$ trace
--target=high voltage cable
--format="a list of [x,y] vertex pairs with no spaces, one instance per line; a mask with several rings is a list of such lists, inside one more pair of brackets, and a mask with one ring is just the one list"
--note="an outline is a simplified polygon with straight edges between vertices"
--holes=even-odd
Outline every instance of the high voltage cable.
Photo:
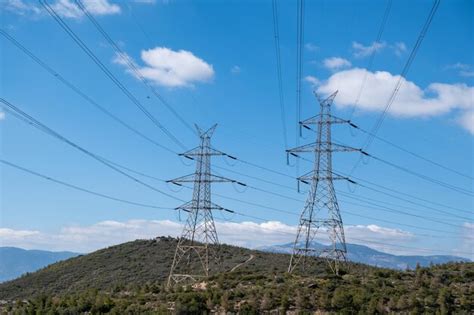
[[[130,201],[104,194],[93,191],[71,184],[65,182],[37,172],[30,170],[10,162],[4,160],[0,160],[3,163],[7,165],[15,168],[22,171],[36,176],[62,185],[66,187],[88,193],[93,195],[112,200],[134,205],[139,206],[151,208],[172,210],[175,208],[164,207],[160,207],[155,205],[151,205]],[[376,220],[383,222],[390,223],[402,226],[406,226],[414,228],[445,233],[451,233],[447,231],[426,228],[407,224],[399,223],[387,220],[378,219],[373,217],[365,216],[347,211],[342,212],[355,216]],[[144,173],[135,171],[113,162],[109,161],[110,162],[140,175],[155,179],[161,181],[165,181],[156,177],[144,174]],[[285,213],[293,215],[298,216],[298,214],[269,207],[265,207],[272,210],[281,211]],[[258,217],[246,215],[232,210],[230,212],[245,216],[256,219]],[[417,234],[415,235],[424,236],[435,237],[437,236],[422,234]],[[251,204],[257,206],[263,206],[258,204]],[[190,187],[184,186],[187,188],[191,189]],[[228,196],[224,196],[220,196],[225,198]]]
[[71,184],[58,179],[53,178],[49,176],[45,175],[24,167],[18,165],[2,159],[0,159],[0,162],[11,167],[24,172],[44,179],[64,186],[69,188],[90,194],[96,196],[107,199],[137,206],[149,208],[160,209],[172,210],[175,208],[168,207],[164,207],[127,200],[120,198],[101,193],[77,186],[78,185]]
[[[366,200],[390,205],[416,211],[417,209],[409,207],[391,203],[371,198],[366,197],[362,197],[358,198],[350,194],[343,192],[339,190],[335,190],[340,194],[342,194],[349,198],[360,200],[366,202]],[[255,176],[247,175],[243,173],[235,171],[223,167],[213,166],[245,177],[250,178],[267,183],[271,184],[294,191],[296,191],[295,189],[289,186],[283,185],[269,181],[263,179]],[[283,198],[299,202],[304,202],[304,200],[295,198],[257,187],[247,184],[246,183],[246,187],[269,194],[271,194]],[[457,215],[452,213],[416,203],[416,205],[423,207],[451,217],[454,217],[465,220],[472,220],[466,217]],[[406,202],[403,198],[402,200]],[[356,185],[359,183],[355,183]]]
[[[374,49],[371,54],[368,61],[367,70],[364,75],[361,85],[358,91],[356,99],[349,116],[349,120],[351,119],[357,106],[359,103],[362,92],[365,86],[367,80],[368,72],[372,69],[374,58],[376,53],[376,49]],[[378,32],[376,37],[375,44],[379,43],[385,28],[387,20],[391,10],[393,0],[388,0]]]
[[[346,174],[339,172],[344,175],[349,176],[359,181],[361,181],[389,191],[421,201],[435,205],[461,212],[472,214],[473,212],[461,209],[426,199],[410,194],[391,188],[378,184],[372,182],[353,175]],[[288,178],[295,179],[295,177],[257,164],[250,162],[244,160],[238,159],[238,161],[256,168],[282,176]],[[299,158],[307,161],[308,162],[313,163],[313,162],[304,158],[300,156]],[[398,196],[392,196],[397,199],[406,200]],[[421,206],[426,207],[425,204]],[[412,201],[409,202],[413,203]]]
[[[370,185],[372,185],[385,190],[398,194],[411,198],[428,203],[442,207],[469,214],[473,215],[473,212],[453,207],[443,204],[432,201],[409,194],[381,185],[368,181],[359,177],[351,176],[355,179],[360,182],[364,182]],[[383,192],[374,188],[359,184],[359,186],[390,196],[397,199],[403,200],[410,203],[420,205],[420,204],[408,200],[395,195],[390,194],[386,192]],[[338,173],[345,174],[340,172]],[[427,206],[422,205],[425,207]]]
[[[389,188],[376,184],[370,182],[342,172],[334,172],[335,175],[350,177],[354,178],[354,179],[363,181],[376,186],[382,187],[387,190],[404,195],[409,197],[440,206],[447,207],[457,211],[463,212],[467,213],[472,214],[472,212],[456,208],[441,204],[432,202],[428,200],[421,198],[408,194]],[[385,194],[385,195],[389,195],[394,198],[429,209],[432,209],[439,212],[443,212],[444,211],[428,206],[397,196],[380,191],[371,187],[369,187],[359,183],[355,183],[359,186],[364,187],[368,189]],[[301,156],[297,156],[298,158],[303,160],[309,163],[312,163],[312,161]]]
[[[427,32],[440,3],[440,0],[434,0],[433,5],[414,46],[405,64],[394,88],[391,94],[383,111],[374,125],[370,132],[371,134],[376,135],[382,124],[388,111],[392,105],[398,93],[403,82],[403,80],[406,76],[416,55]],[[374,137],[369,135],[364,145],[365,151],[372,144]],[[350,173],[352,174],[362,160],[362,155],[356,163],[352,169]]]
[[445,165],[439,163],[433,160],[423,156],[419,154],[402,147],[401,146],[394,143],[374,134],[373,134],[366,130],[356,125],[351,126],[371,136],[380,141],[411,155],[417,158],[448,171],[458,175],[472,180],[474,177],[471,176],[460,172],[452,168]]
[[129,67],[137,76],[142,82],[152,93],[158,100],[162,102],[171,113],[186,127],[194,134],[196,134],[195,129],[187,122],[184,119],[162,95],[152,86],[148,82],[137,67],[135,63],[131,59],[126,52],[124,52],[108,34],[86,8],[80,0],[76,0],[76,2],[80,8],[92,23],[95,27],[103,36],[120,57],[126,62]]
[[[379,203],[386,204],[393,207],[401,208],[409,210],[417,211],[420,209],[400,205],[387,202],[367,197],[358,196],[360,195],[355,196],[352,194],[346,193],[342,191],[337,190],[338,194],[340,194],[344,196],[352,199],[359,200],[365,202],[369,201]],[[437,212],[446,215],[444,216],[455,217],[459,219],[448,219],[454,221],[461,219],[464,220],[472,220],[472,218],[461,216],[445,211],[434,208],[429,207],[426,209],[430,209]],[[443,220],[447,220],[445,219],[443,218]]]
[[[363,200],[359,198],[347,196],[350,198],[354,199],[376,206],[377,208],[373,207],[369,207],[370,208],[387,212],[398,213],[404,215],[415,217],[442,224],[457,227],[459,227],[459,225],[443,222],[444,221],[434,220],[437,218],[429,218],[422,216],[402,211]],[[212,193],[216,196],[241,203],[251,205],[277,212],[298,216],[300,215],[297,213],[264,205],[258,203],[246,201],[236,198],[216,193]],[[166,182],[165,180],[154,176],[149,175],[144,173],[119,164],[114,162],[107,161],[130,172],[149,178],[162,182]],[[250,188],[255,189],[259,191],[268,193],[279,196],[283,198],[291,199],[299,202],[303,202],[303,200],[300,200],[276,193],[252,186],[246,185]],[[352,204],[364,207],[367,207],[369,206],[352,203]],[[193,190],[192,188],[184,185],[182,187]],[[343,201],[350,204],[352,202]],[[399,224],[396,222],[391,222],[394,224]],[[441,231],[439,230],[431,230],[434,231]],[[446,231],[442,232],[450,233]]]
[[[367,153],[364,153],[364,155],[382,163],[417,177],[424,180],[459,193],[469,196],[474,196],[473,192],[465,189],[445,182],[428,176],[411,170],[404,167],[388,161]],[[312,161],[298,155],[296,157],[305,161],[312,163]],[[351,177],[350,173],[348,176]]]
[[473,192],[457,186],[447,183],[443,181],[439,180],[433,178],[419,173],[406,168],[407,167],[400,166],[396,164],[375,156],[374,155],[370,155],[368,156],[375,160],[383,163],[397,169],[427,181],[437,184],[441,186],[460,193],[463,194],[470,196],[474,196]]
[[175,151],[161,144],[154,140],[135,128],[130,125],[112,113],[94,100],[70,81],[65,78],[59,73],[34,54],[14,38],[6,32],[0,28],[0,34],[4,36],[8,40],[40,66],[66,86],[81,97],[106,115],[134,133],[156,146],[157,146],[173,154],[178,154]]
[[[348,210],[342,210],[341,212],[345,214],[373,220],[392,224],[400,226],[404,226],[408,227],[430,231],[457,235],[457,233],[455,233],[443,230],[428,228],[423,227],[414,225],[396,222],[373,217],[359,214],[347,211]],[[442,237],[446,237],[444,234]],[[453,236],[449,236],[453,238],[455,237]],[[432,237],[437,237],[433,235]],[[419,235],[423,235],[421,234],[416,234]]]
[[[217,168],[233,173],[246,177],[259,181],[276,186],[283,188],[288,189],[294,192],[298,190],[293,187],[281,184],[260,178],[256,176],[248,175],[241,172],[236,171],[226,168],[214,165],[213,167]],[[452,217],[458,217],[456,218],[471,220],[470,218],[459,216],[450,212],[441,210],[431,207],[419,204],[417,205],[446,215]],[[408,207],[379,200],[367,197],[363,197],[363,199],[386,204],[397,207],[413,210],[419,210],[417,209]],[[280,197],[301,202],[305,201],[291,197],[278,194]],[[352,198],[355,196],[343,192],[339,190],[335,190],[340,194],[346,195],[347,197]],[[272,194],[276,194],[276,193],[272,192],[268,192]],[[248,187],[253,188],[252,186],[248,185]],[[258,188],[260,190],[264,189]],[[406,202],[403,198],[402,200]]]
[[40,2],[46,10],[60,26],[70,37],[91,59],[106,75],[137,107],[141,111],[164,133],[176,144],[183,149],[187,148],[152,115],[136,97],[125,87],[87,46],[72,30],[57,13],[45,0],[39,0]]
[[403,214],[404,215],[414,217],[433,222],[449,226],[457,227],[461,227],[458,225],[442,221],[427,217],[395,209],[384,206],[378,205],[377,204],[366,201],[363,202],[374,205],[375,207],[368,206],[355,203],[348,201],[343,201],[349,204],[351,204],[359,206],[387,212]]
[[[145,204],[137,202],[127,200],[100,193],[87,189],[65,182],[37,172],[31,170],[5,160],[1,159],[0,160],[1,163],[30,174],[44,179],[64,186],[69,188],[87,193],[107,199],[124,203],[148,208],[167,210],[174,210],[174,208],[166,207],[162,207],[154,205]],[[235,211],[230,211],[233,213],[240,216],[260,220],[269,221],[265,219]],[[421,236],[432,237],[436,238],[436,236],[424,234],[415,234],[413,235]],[[363,217],[363,216],[344,211],[345,212],[351,215]],[[415,226],[403,224],[398,224],[401,225],[410,226],[414,228],[423,228]],[[389,220],[385,220],[375,219],[383,222],[391,223]],[[222,219],[228,222],[233,222],[232,220],[226,219]],[[370,219],[374,219],[376,218],[369,217],[365,217]],[[288,233],[288,235],[293,235],[292,233]],[[274,230],[271,231],[275,232]]]
[[286,123],[286,119],[284,99],[283,88],[282,74],[281,59],[279,37],[279,33],[278,10],[278,5],[277,0],[272,0],[272,7],[273,19],[274,33],[275,51],[277,67],[277,74],[279,94],[279,102],[280,106],[281,118],[282,127],[285,149],[288,148],[287,132]]
[[184,200],[162,191],[155,187],[150,185],[127,173],[123,171],[111,164],[105,159],[98,155],[93,153],[82,147],[53,130],[40,122],[17,107],[11,103],[0,97],[0,102],[4,104],[3,106],[5,110],[6,110],[14,116],[28,124],[33,126],[39,130],[69,145],[92,158],[111,169],[120,174],[154,191],[173,199],[184,202]]
[[[304,15],[305,5],[304,0],[297,0],[297,50],[296,71],[297,69],[296,78],[297,85],[296,92],[296,96],[297,118],[297,131],[299,130],[298,126],[301,119],[301,97],[302,73],[303,53],[304,31]],[[295,136],[299,137],[298,131]]]

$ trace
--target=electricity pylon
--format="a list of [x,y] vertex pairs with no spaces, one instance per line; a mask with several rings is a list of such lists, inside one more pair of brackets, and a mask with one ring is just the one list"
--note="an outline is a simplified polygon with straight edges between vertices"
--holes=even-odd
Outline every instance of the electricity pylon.
[[229,179],[211,174],[211,156],[230,156],[211,147],[210,140],[218,124],[205,131],[196,126],[200,140],[199,146],[179,155],[196,161],[196,170],[194,174],[167,181],[180,186],[184,183],[194,183],[192,200],[176,208],[176,210],[182,210],[189,213],[182,233],[180,238],[179,238],[170,272],[167,285],[169,287],[177,283],[188,282],[194,282],[208,277],[210,272],[216,270],[219,266],[220,259],[217,251],[219,243],[212,213],[212,210],[232,211],[221,207],[211,202],[211,183],[216,182],[229,182],[242,184],[234,180]]
[[[304,271],[307,256],[326,258],[331,269],[335,274],[339,274],[339,264],[346,260],[346,247],[343,224],[333,184],[333,180],[343,179],[351,181],[350,179],[334,174],[332,170],[332,152],[341,151],[358,151],[364,153],[360,150],[331,142],[331,128],[332,124],[350,123],[350,121],[344,120],[331,115],[331,106],[337,94],[337,91],[323,101],[315,94],[320,104],[320,114],[300,122],[300,127],[311,129],[309,125],[315,125],[317,130],[316,142],[287,150],[287,155],[298,157],[298,153],[310,152],[314,154],[314,169],[310,172],[297,178],[298,183],[310,184],[310,189],[301,215],[288,270],[291,274],[300,262]],[[329,241],[329,246],[315,246],[315,240],[318,235],[318,241]]]

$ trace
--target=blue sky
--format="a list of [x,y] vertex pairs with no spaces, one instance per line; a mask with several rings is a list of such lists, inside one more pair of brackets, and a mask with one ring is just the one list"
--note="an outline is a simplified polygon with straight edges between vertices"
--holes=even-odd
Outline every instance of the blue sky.
[[[89,11],[132,60],[145,78],[187,122],[206,127],[219,123],[213,141],[214,147],[243,159],[295,177],[296,167],[286,165],[278,92],[271,1],[137,1],[121,2],[101,0],[84,2]],[[303,64],[302,117],[315,115],[319,107],[312,93],[313,88],[323,96],[339,89],[333,108],[335,116],[346,118],[350,116],[362,77],[368,79],[351,120],[366,130],[371,128],[385,105],[432,5],[431,1],[394,1],[381,41],[374,43],[386,5],[385,1],[312,1],[306,3]],[[472,177],[474,119],[473,90],[474,72],[473,3],[469,1],[443,1],[378,136]],[[1,193],[0,234],[2,244],[22,247],[84,251],[135,238],[179,233],[180,227],[177,214],[171,210],[154,210],[119,203],[71,190],[1,164]],[[473,198],[406,174],[374,160],[355,169],[355,177],[471,213],[463,212],[411,199],[415,202],[459,215],[453,217],[363,188],[336,182],[348,242],[363,243],[388,252],[418,254],[456,254],[472,258]],[[132,168],[163,179],[169,179],[192,173],[193,165],[145,141],[106,116],[41,68],[1,35],[1,96],[65,136],[95,153]],[[4,0],[2,4],[1,28],[101,105],[148,136],[177,152],[182,151],[142,114],[68,36],[36,1]],[[74,149],[38,131],[3,111],[0,122],[2,159],[85,188],[131,200],[175,208],[179,202],[147,189],[114,172]],[[50,0],[54,9],[110,70],[160,122],[189,148],[197,146],[197,138],[169,112],[131,72],[73,2]],[[227,208],[266,219],[262,222],[230,214],[215,214],[221,239],[226,242],[253,247],[290,241],[299,217],[215,196],[214,201]],[[296,145],[296,3],[278,0],[283,85],[289,146]],[[228,184],[219,184],[212,189],[219,194],[296,213],[301,211],[305,194],[252,179],[217,168],[220,174],[302,201],[289,200],[248,188],[245,192]],[[434,166],[376,140],[367,151],[393,163],[471,191],[473,186],[472,180]],[[244,163],[215,158],[215,165],[295,188],[295,180],[255,168]],[[362,132],[352,134],[347,126],[334,126],[334,139],[361,148],[367,136]],[[424,217],[420,218],[372,209],[350,197],[370,198],[395,204],[390,207]],[[336,171],[349,173],[359,156],[355,153],[335,154],[333,165]],[[182,199],[191,199],[190,191],[143,178],[147,182]],[[314,134],[305,131],[300,143],[314,141]],[[301,160],[300,175],[312,166]],[[372,69],[366,70],[371,53],[375,55]],[[427,221],[426,217],[450,224]],[[344,214],[346,210],[361,216]]]

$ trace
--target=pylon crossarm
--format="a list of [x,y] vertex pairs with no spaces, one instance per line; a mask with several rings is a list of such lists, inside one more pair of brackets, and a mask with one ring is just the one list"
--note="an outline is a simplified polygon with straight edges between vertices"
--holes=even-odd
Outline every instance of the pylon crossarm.
[[207,210],[217,210],[226,211],[228,212],[233,210],[226,209],[216,204],[211,202],[209,206],[196,206],[195,203],[196,202],[190,201],[174,209],[177,210],[183,210],[187,212],[191,212],[191,211],[200,209]]
[[228,156],[227,154],[221,151],[215,149],[211,147],[207,147],[205,152],[204,153],[201,151],[201,147],[197,147],[183,153],[179,153],[178,155],[194,159],[193,157],[198,156]]
[[340,144],[329,142],[324,141],[320,142],[319,141],[286,150],[287,153],[296,157],[299,156],[294,153],[306,153],[311,152],[309,153],[320,152],[360,152],[366,155],[366,153],[360,149]]
[[298,123],[303,127],[304,127],[306,126],[307,130],[312,128],[307,127],[309,125],[315,125],[328,123],[333,124],[342,124],[346,123],[351,124],[350,120],[345,120],[332,115],[323,115],[319,114],[317,115],[312,117],[304,120]]
[[305,184],[309,185],[312,180],[346,180],[352,183],[356,183],[354,181],[347,177],[338,175],[328,176],[319,176],[313,171],[311,171],[297,178],[297,180]]
[[[180,186],[181,183],[209,183],[213,182],[226,183],[226,182],[233,183],[237,183],[237,184],[245,186],[245,184],[235,180],[220,176],[215,175],[208,173],[194,173],[185,176],[179,177],[175,179],[169,180],[166,182],[171,183]],[[200,175],[201,176],[196,176],[196,175]]]

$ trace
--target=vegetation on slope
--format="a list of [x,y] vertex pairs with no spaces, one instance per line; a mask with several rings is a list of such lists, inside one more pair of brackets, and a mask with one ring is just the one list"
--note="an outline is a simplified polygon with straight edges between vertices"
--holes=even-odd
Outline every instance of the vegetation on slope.
[[[115,314],[140,313],[163,314],[167,313],[190,314],[208,313],[212,311],[250,314],[293,311],[299,313],[325,312],[354,314],[397,313],[469,314],[474,307],[474,263],[460,263],[435,266],[402,272],[376,268],[351,263],[342,277],[334,277],[327,271],[325,262],[319,261],[314,265],[312,276],[290,275],[285,273],[288,262],[288,255],[263,253],[230,246],[223,246],[222,251],[226,272],[216,274],[206,282],[194,287],[177,287],[172,290],[166,290],[164,284],[171,262],[176,240],[162,237],[159,241],[136,241],[116,246],[52,265],[36,273],[27,275],[17,280],[0,285],[0,298],[9,301],[2,306],[4,312],[23,314],[50,314],[111,313]],[[249,259],[251,254],[255,257],[230,273],[231,268]]]

